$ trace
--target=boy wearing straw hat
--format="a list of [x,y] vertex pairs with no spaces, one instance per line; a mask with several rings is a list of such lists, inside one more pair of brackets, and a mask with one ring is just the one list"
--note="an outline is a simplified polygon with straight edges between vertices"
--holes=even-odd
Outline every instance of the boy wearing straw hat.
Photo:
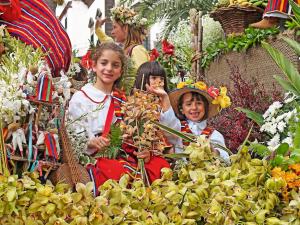
[[[204,82],[190,83],[182,82],[177,85],[177,89],[169,93],[170,101],[173,108],[178,118],[174,118],[174,123],[181,123],[181,132],[191,133],[195,135],[201,135],[203,134],[208,136],[212,144],[216,143],[225,147],[225,143],[224,138],[222,134],[216,130],[207,126],[207,119],[211,118],[217,115],[222,108],[229,107],[231,103],[230,99],[227,95],[227,91],[226,87],[221,87],[220,89],[213,87],[208,88]],[[213,151],[220,155],[220,157],[229,162],[229,156],[227,152],[222,149],[218,148],[213,148]],[[179,146],[188,145],[189,143],[182,141],[178,144]],[[178,148],[176,151],[178,152]]]

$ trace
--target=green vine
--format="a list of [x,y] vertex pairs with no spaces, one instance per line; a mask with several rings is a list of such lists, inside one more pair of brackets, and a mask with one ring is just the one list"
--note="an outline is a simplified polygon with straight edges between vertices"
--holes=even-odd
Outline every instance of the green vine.
[[262,29],[246,28],[244,34],[239,36],[235,36],[233,35],[229,36],[224,40],[219,41],[211,44],[208,46],[204,52],[201,64],[201,66],[206,69],[215,58],[216,57],[222,54],[233,51],[241,52],[246,50],[252,46],[259,44],[270,36],[273,36],[279,33],[279,29],[277,28],[266,29]]

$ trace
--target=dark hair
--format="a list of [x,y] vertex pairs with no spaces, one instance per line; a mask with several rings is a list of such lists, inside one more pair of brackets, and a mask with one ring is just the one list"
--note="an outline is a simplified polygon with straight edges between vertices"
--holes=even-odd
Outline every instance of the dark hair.
[[146,84],[148,84],[149,86],[150,80],[150,75],[163,77],[164,81],[164,89],[167,93],[168,92],[168,88],[167,81],[166,73],[164,69],[158,62],[154,61],[150,62],[146,62],[141,65],[138,69],[137,72],[137,76],[135,81],[134,88],[146,91]]
[[202,120],[208,119],[207,118],[208,116],[209,104],[207,100],[204,96],[197,92],[195,92],[191,91],[193,92],[188,92],[180,96],[177,107],[178,107],[178,111],[179,115],[178,116],[180,120],[186,119],[185,115],[183,113],[182,115],[183,103],[183,96],[186,94],[191,93],[192,95],[192,99],[190,100],[194,101],[195,99],[199,101],[199,100],[203,101],[204,105],[205,112],[204,116]]
[[117,80],[116,80],[114,85],[118,85],[120,81],[122,78],[122,76],[125,72],[127,63],[127,58],[125,54],[123,49],[120,46],[113,42],[105,42],[107,43],[102,43],[102,44],[98,46],[94,54],[93,55],[93,59],[94,63],[97,63],[97,61],[102,55],[105,50],[111,50],[117,53],[121,61],[122,73],[123,74]]

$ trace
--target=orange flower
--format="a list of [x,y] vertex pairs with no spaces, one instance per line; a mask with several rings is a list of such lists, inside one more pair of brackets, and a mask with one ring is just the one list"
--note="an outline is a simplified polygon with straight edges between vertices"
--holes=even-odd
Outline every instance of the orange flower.
[[286,179],[287,183],[292,182],[298,178],[298,177],[295,173],[291,172],[286,172],[285,175],[285,181]]
[[289,169],[294,170],[294,172],[298,175],[300,175],[300,163],[296,164],[289,165]]

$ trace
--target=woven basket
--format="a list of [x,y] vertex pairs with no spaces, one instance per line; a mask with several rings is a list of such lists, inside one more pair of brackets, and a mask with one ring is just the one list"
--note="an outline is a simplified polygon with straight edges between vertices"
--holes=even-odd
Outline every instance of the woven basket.
[[78,81],[74,79],[71,79],[71,83],[73,88],[77,90],[79,90],[85,85],[87,81]]
[[58,182],[63,182],[68,184],[72,187],[73,187],[78,183],[86,183],[90,181],[90,178],[86,168],[79,164],[74,155],[74,152],[71,145],[64,123],[62,123],[60,128],[59,131],[60,139],[62,143],[62,160],[63,164],[55,171],[51,173],[50,178],[51,181],[55,184]]
[[220,22],[224,31],[226,35],[226,36],[232,33],[234,33],[238,34],[243,33],[245,28],[246,28],[252,23],[259,22],[262,18],[262,16],[264,11],[260,8],[252,6],[250,7],[242,7],[234,5],[235,6],[223,7],[218,9],[212,12],[210,15],[213,19]]

